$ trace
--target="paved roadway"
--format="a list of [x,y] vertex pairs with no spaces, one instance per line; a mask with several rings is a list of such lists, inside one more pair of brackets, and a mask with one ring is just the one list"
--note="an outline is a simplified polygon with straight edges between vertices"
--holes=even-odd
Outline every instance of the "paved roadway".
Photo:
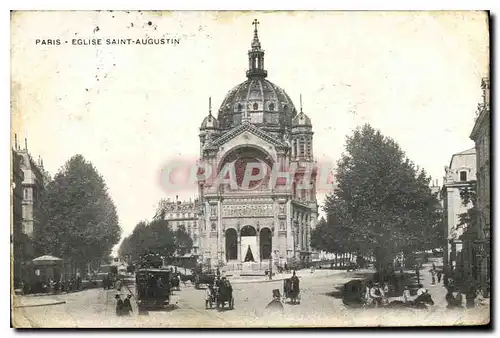
[[[204,327],[307,326],[337,326],[392,325],[419,325],[463,323],[467,321],[483,322],[487,317],[484,310],[463,310],[451,312],[441,305],[425,310],[349,310],[344,307],[341,300],[330,295],[341,285],[351,279],[360,277],[369,271],[355,272],[317,270],[314,274],[301,270],[301,305],[286,304],[283,316],[266,314],[263,309],[271,299],[273,289],[283,289],[283,281],[265,282],[233,283],[235,306],[233,310],[220,311],[215,309],[205,311],[204,290],[197,290],[191,286],[183,287],[172,296],[172,306],[163,311],[151,311],[146,315],[138,315],[133,301],[134,313],[129,317],[116,317],[115,312],[115,299],[116,291],[96,289],[65,295],[56,296],[58,300],[65,300],[66,304],[61,305],[18,308],[15,317],[18,325],[33,327]],[[122,298],[128,293],[123,290]]]

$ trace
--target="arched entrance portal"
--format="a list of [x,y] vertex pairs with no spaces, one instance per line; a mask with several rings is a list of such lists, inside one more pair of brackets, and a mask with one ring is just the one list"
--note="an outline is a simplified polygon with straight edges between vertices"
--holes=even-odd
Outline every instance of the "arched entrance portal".
[[255,262],[259,260],[258,256],[259,252],[257,245],[257,233],[254,227],[248,225],[241,228],[241,258],[243,262]]
[[271,258],[272,250],[272,233],[270,229],[268,228],[262,228],[260,232],[260,256],[262,260],[265,259],[269,259]]
[[237,242],[237,233],[235,229],[231,228],[227,229],[225,234],[226,242],[226,260],[236,260],[237,258],[237,249],[238,251]]

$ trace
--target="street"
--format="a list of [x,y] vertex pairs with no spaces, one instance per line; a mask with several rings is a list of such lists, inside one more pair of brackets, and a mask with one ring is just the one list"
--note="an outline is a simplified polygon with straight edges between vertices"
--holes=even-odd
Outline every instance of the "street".
[[[58,305],[16,308],[15,320],[24,326],[35,327],[193,327],[261,327],[274,326],[278,327],[323,326],[333,327],[387,325],[396,326],[470,324],[486,323],[489,318],[489,307],[447,311],[442,285],[431,285],[425,273],[423,282],[433,296],[436,305],[424,310],[407,309],[403,310],[368,309],[357,310],[346,309],[339,296],[337,287],[354,278],[362,278],[372,271],[364,270],[350,272],[335,270],[316,270],[313,275],[307,270],[299,271],[301,279],[301,303],[297,305],[285,304],[283,316],[267,316],[263,309],[271,299],[273,289],[279,289],[283,292],[283,280],[268,282],[257,282],[233,281],[233,293],[235,300],[234,310],[205,310],[204,289],[197,290],[191,285],[181,287],[181,291],[175,291],[171,299],[172,305],[163,310],[150,312],[146,315],[138,315],[135,302],[132,302],[134,313],[129,317],[116,317],[115,312],[115,300],[116,290],[93,289],[75,293],[56,296],[47,296],[67,303]],[[127,293],[125,287],[121,294],[123,299]]]

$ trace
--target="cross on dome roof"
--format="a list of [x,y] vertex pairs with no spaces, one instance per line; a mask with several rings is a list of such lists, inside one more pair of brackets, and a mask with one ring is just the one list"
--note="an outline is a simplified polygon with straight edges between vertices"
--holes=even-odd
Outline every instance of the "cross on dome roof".
[[255,20],[251,24],[255,26],[254,31],[254,36],[252,44],[252,48],[255,49],[260,49],[261,47],[260,42],[258,36],[258,25],[260,24],[258,20],[257,19],[253,19]]

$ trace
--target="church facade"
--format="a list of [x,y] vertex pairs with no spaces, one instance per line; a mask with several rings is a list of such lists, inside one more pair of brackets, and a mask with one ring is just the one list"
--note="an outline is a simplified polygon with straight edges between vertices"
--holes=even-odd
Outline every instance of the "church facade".
[[318,217],[318,207],[316,197],[316,171],[313,156],[313,134],[311,120],[302,110],[302,103],[298,113],[291,99],[285,91],[267,79],[267,72],[264,67],[264,53],[259,40],[257,26],[259,22],[255,21],[254,37],[248,55],[247,79],[230,90],[218,110],[217,118],[212,113],[211,102],[208,115],[204,119],[200,128],[200,163],[205,168],[211,168],[211,175],[203,175],[209,171],[199,172],[198,181],[200,206],[199,233],[199,253],[204,262],[213,266],[224,265],[228,269],[240,269],[248,266],[265,268],[273,262],[282,262],[295,258],[307,262],[311,256],[310,236]]

